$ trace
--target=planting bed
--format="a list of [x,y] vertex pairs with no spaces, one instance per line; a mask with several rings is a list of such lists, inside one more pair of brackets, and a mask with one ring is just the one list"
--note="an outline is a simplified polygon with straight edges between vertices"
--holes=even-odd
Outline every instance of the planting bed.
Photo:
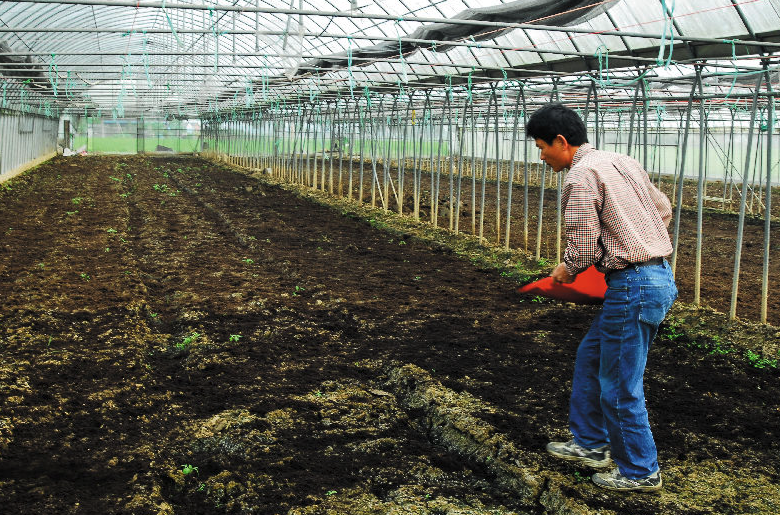
[[[382,513],[461,514],[617,513],[622,515],[780,513],[780,406],[777,371],[768,360],[777,357],[778,334],[771,328],[746,328],[741,339],[704,318],[694,310],[679,308],[652,348],[646,376],[647,398],[666,486],[659,494],[625,495],[603,492],[585,480],[589,470],[551,459],[543,450],[549,438],[567,438],[566,415],[575,348],[596,310],[549,302],[515,293],[516,257],[481,251],[467,239],[435,235],[408,222],[393,230],[393,218],[341,202],[336,210],[306,196],[200,159],[76,157],[55,159],[10,182],[0,193],[0,390],[0,502],[7,513],[111,514],[378,514]],[[461,252],[476,262],[498,264],[498,268],[475,267]]]

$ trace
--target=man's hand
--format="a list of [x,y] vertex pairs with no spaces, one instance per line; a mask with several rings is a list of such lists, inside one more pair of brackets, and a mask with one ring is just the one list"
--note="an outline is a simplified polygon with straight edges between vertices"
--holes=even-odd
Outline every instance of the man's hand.
[[574,282],[575,276],[570,275],[566,268],[564,263],[560,263],[553,271],[550,275],[555,283],[564,283],[566,284]]

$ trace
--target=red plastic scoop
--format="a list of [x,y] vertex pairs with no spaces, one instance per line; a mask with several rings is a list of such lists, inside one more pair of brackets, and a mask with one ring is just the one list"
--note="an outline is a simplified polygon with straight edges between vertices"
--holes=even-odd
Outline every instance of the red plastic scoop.
[[577,275],[574,282],[568,284],[554,283],[552,277],[547,277],[519,288],[517,292],[535,294],[550,298],[581,304],[602,304],[607,287],[604,274],[598,271],[593,265],[581,273]]

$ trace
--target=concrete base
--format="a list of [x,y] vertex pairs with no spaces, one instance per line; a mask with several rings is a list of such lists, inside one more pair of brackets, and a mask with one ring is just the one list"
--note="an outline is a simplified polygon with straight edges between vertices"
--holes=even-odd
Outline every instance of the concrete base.
[[56,156],[57,152],[56,151],[44,155],[37,158],[28,162],[0,175],[0,183],[4,182],[52,158]]

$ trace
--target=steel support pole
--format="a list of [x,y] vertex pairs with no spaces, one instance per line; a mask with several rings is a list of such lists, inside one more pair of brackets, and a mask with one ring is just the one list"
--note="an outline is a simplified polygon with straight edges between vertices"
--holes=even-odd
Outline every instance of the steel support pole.
[[[699,124],[700,128],[699,147],[699,165],[697,187],[697,214],[696,247],[694,277],[694,293],[693,302],[696,306],[700,305],[701,275],[701,264],[703,237],[703,206],[705,175],[705,146],[707,134],[706,114],[704,100],[700,98],[700,117]],[[703,92],[703,88],[700,74],[697,74],[696,83],[697,83],[700,96]]]
[[697,85],[695,80],[687,104],[685,128],[681,150],[679,176],[677,186],[676,202],[673,243],[673,250],[671,262],[672,272],[675,273],[678,253],[680,221],[682,208],[685,162],[687,146],[687,142],[690,130],[690,126],[692,105]]
[[[742,184],[737,233],[736,246],[732,285],[729,319],[734,320],[736,316],[738,296],[739,276],[744,229],[746,202],[748,191],[748,177],[750,169],[750,151],[752,148],[752,143],[758,100],[758,93],[764,76],[759,74],[755,87],[752,105],[745,159],[745,171],[742,178]],[[765,70],[767,65],[764,64]]]
[[505,249],[509,251],[510,245],[511,208],[516,161],[515,155],[517,140],[517,136],[519,121],[519,109],[522,98],[521,95],[517,95],[513,117],[513,123],[512,140],[510,150],[510,164],[508,182],[506,217],[505,234]]
[[[772,137],[774,130],[774,96],[768,97],[767,116],[767,133],[768,137],[767,141],[766,158],[766,183],[764,236],[761,303],[760,316],[760,320],[763,324],[767,322],[767,317],[769,286],[770,235],[771,229],[771,218],[772,196],[771,178],[772,166]],[[771,94],[772,90],[771,80],[768,70],[765,74],[767,92]]]

